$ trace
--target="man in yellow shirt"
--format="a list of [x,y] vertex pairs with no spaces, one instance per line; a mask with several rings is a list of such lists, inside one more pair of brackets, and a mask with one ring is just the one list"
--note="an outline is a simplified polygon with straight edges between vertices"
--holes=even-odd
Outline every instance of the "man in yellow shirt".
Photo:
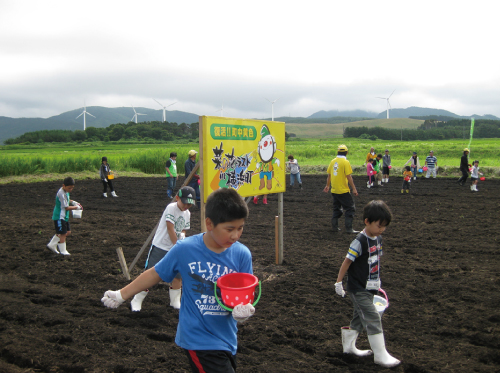
[[353,221],[355,210],[355,205],[354,200],[350,192],[349,185],[352,187],[352,192],[356,197],[358,193],[352,177],[352,169],[350,163],[346,158],[348,151],[347,145],[339,145],[337,157],[332,160],[329,165],[327,171],[328,176],[326,186],[324,192],[330,191],[330,184],[333,201],[333,206],[332,227],[334,233],[340,231],[338,224],[338,220],[345,212],[345,221],[346,233],[360,233],[352,228]]

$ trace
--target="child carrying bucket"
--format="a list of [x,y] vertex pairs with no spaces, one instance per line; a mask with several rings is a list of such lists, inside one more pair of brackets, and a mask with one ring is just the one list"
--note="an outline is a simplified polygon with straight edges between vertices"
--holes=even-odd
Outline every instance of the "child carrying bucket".
[[[385,342],[380,315],[374,302],[374,296],[380,290],[380,257],[382,253],[381,235],[392,220],[392,214],[388,206],[382,201],[372,201],[364,207],[363,216],[365,228],[352,242],[339,272],[335,286],[336,294],[345,297],[342,281],[346,273],[348,273],[347,290],[354,307],[354,311],[350,326],[341,328],[343,349],[343,353],[349,353],[359,356],[366,356],[374,354],[374,362],[385,367],[394,367],[400,364],[399,360],[391,356],[385,348]],[[366,328],[371,350],[358,350],[355,345],[358,334]]]
[[243,231],[243,227],[248,214],[248,208],[245,202],[234,189],[224,188],[215,191],[209,196],[205,207],[207,232],[192,236],[177,242],[162,260],[152,268],[145,271],[130,284],[118,291],[107,291],[102,299],[103,304],[110,308],[117,308],[127,299],[161,281],[171,282],[179,272],[183,280],[183,288],[181,305],[175,343],[185,350],[193,372],[233,372],[236,368],[237,336],[237,321],[243,321],[254,314],[255,310],[251,303],[236,305],[231,313],[224,309],[216,301],[214,291],[214,282],[224,275],[234,272],[253,274],[251,251],[238,241]]
[[[471,191],[476,192],[478,192],[477,186],[479,178],[479,175],[483,176],[483,173],[479,172],[479,161],[477,160],[476,159],[473,163],[471,174],[471,180],[472,182],[471,187]],[[480,178],[483,179],[485,178]]]

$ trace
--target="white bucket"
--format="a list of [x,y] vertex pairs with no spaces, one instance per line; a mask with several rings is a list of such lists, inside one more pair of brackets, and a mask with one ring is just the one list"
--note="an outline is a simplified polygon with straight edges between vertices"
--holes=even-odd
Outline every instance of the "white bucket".
[[81,218],[82,216],[82,210],[72,210],[73,219],[74,218]]
[[388,303],[387,299],[377,295],[374,295],[373,302],[373,303],[375,306],[381,317],[383,317],[382,316],[388,305]]

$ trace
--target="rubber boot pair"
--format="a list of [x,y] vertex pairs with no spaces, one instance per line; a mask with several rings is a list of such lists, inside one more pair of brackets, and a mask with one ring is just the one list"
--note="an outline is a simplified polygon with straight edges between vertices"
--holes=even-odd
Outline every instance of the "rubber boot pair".
[[344,327],[341,329],[342,335],[343,352],[349,354],[353,354],[360,357],[365,356],[374,355],[374,363],[387,368],[395,367],[401,363],[400,361],[389,354],[386,349],[384,335],[383,333],[372,335],[368,335],[368,339],[372,350],[358,350],[355,345],[359,332],[348,327]]
[[[141,311],[142,307],[142,303],[145,298],[148,294],[148,291],[141,291],[135,295],[131,302],[131,309],[133,312],[137,312]],[[170,288],[169,291],[170,301],[170,305],[175,309],[180,309],[181,293],[181,289],[174,289]]]

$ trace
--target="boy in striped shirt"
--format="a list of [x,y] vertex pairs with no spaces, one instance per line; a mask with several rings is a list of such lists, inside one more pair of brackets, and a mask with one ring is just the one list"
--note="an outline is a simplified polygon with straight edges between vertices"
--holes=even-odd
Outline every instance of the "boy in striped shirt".
[[436,178],[437,164],[437,159],[434,155],[433,151],[431,150],[428,156],[426,157],[425,162],[425,166],[427,166],[426,178],[430,178],[431,174],[434,178]]

